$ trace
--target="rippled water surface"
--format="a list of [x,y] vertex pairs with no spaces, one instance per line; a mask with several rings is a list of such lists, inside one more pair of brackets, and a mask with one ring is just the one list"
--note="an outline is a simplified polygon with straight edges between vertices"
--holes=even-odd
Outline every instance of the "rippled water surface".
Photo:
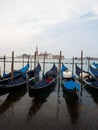
[[82,93],[80,96],[78,101],[72,99],[67,93],[63,92],[62,87],[58,85],[60,84],[57,82],[57,84],[53,86],[52,87],[52,88],[48,90],[38,94],[34,96],[29,95],[28,88],[28,86],[22,86],[22,88],[11,92],[12,93],[6,93],[1,95],[0,98],[0,130],[98,130],[98,91],[96,92],[91,90],[86,86],[82,86]]

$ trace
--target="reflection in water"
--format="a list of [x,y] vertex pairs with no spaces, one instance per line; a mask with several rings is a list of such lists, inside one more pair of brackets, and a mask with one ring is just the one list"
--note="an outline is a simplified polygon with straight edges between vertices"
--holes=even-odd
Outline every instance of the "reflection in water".
[[0,96],[10,93],[9,92],[8,90],[0,90]]
[[58,84],[57,97],[57,106],[56,111],[57,109],[56,118],[57,120],[59,117],[60,109],[59,109],[61,101],[60,103],[60,84]]
[[[55,87],[56,86],[50,86],[52,87],[45,90],[41,91],[35,95],[33,95],[32,104],[29,110],[29,115],[31,116],[36,114],[41,107],[43,103],[47,102],[47,100],[46,100],[48,96],[49,96],[52,91],[54,91]],[[31,96],[31,95],[30,94],[30,96]]]
[[94,102],[98,105],[98,90],[95,89],[90,87],[91,86],[85,86],[85,88],[87,91],[91,96]]
[[71,120],[72,123],[76,123],[77,119],[78,121],[79,113],[79,104],[78,100],[76,100],[73,98],[71,98],[73,97],[66,92],[63,92],[63,96],[66,102],[68,110]]
[[0,113],[3,113],[4,112],[9,108],[16,102],[20,100],[22,96],[23,97],[24,96],[27,90],[26,86],[23,88],[21,88],[16,90],[9,93],[7,97],[3,103],[3,104],[0,105]]

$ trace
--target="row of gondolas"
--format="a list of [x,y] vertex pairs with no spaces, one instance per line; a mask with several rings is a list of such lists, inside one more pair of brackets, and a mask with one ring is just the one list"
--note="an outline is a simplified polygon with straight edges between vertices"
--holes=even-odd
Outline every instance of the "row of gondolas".
[[62,66],[61,72],[62,74],[61,73],[62,77],[62,84],[65,91],[66,89],[66,93],[67,92],[73,97],[76,99],[78,99],[82,90],[82,88],[83,86],[91,91],[95,92],[98,91],[98,63],[93,62],[92,66],[90,63],[89,68],[89,70],[87,71],[83,70],[83,66],[80,67],[78,64],[75,64],[75,74],[77,75],[72,74],[72,73],[63,63]]
[[39,76],[41,71],[41,66],[39,62],[36,67],[35,66],[33,70],[29,70],[29,64],[27,63],[24,67],[18,70],[14,70],[12,75],[12,72],[7,74],[4,73],[2,77],[0,77],[0,94],[2,94],[4,92],[10,92],[14,90],[18,89],[25,86],[26,84],[28,87],[28,89],[30,94],[34,94],[38,92],[39,91],[40,91],[49,87],[55,83],[56,83],[57,75],[57,71],[58,73],[56,65],[54,63],[53,65],[49,71],[48,71],[44,74],[43,75],[41,79],[40,78]]
[[[48,71],[44,74],[43,75],[41,79],[39,79],[39,75],[41,70],[41,66],[39,62],[36,67],[32,70],[29,70],[29,65],[28,63],[22,68],[18,70],[13,71],[13,76],[11,72],[7,74],[4,73],[2,77],[0,77],[0,93],[6,91],[12,91],[12,89],[19,88],[22,86],[27,85],[28,85],[28,90],[30,95],[34,94],[40,91],[40,92],[46,89],[46,90],[50,88],[56,84],[58,75],[59,74],[61,75],[61,79],[62,85],[63,90],[67,92],[68,94],[76,99],[78,99],[79,95],[79,93],[81,90],[81,86],[79,82],[78,81],[82,80],[83,82],[91,88],[96,89],[94,90],[98,89],[98,64],[94,62],[92,67],[90,64],[90,67],[89,72],[87,72],[82,69],[76,64],[75,67],[76,72],[77,76],[73,74],[72,73],[62,62],[62,64],[60,73],[58,73],[58,70],[55,64],[55,62],[53,65],[49,71]],[[78,79],[81,79],[77,81],[77,77],[78,75]]]

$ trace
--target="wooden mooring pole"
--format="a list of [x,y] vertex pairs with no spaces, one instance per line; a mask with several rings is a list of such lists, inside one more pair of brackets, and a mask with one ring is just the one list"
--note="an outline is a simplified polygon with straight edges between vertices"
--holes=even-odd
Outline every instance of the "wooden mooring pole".
[[1,76],[1,65],[0,67],[0,78]]
[[23,68],[24,66],[24,54],[23,56]]
[[30,69],[32,69],[32,56],[31,59]]
[[36,66],[36,52],[35,50],[34,57],[34,70]]
[[4,54],[4,68],[3,73],[5,76],[5,66],[6,68],[5,64],[6,60],[5,62],[6,58],[6,56]]
[[43,71],[42,78],[44,76],[45,70],[45,59],[46,53],[44,53],[43,64]]
[[74,56],[72,59],[72,75],[74,75]]
[[90,63],[90,57],[88,57],[88,71],[89,73]]
[[13,79],[13,75],[14,67],[14,50],[12,53],[12,57],[11,70],[11,79]]
[[[83,51],[81,51],[81,70],[83,70]],[[83,73],[81,73],[81,82],[83,78]],[[82,95],[82,83],[81,85],[81,97]]]
[[27,63],[29,64],[30,55],[28,55],[28,59]]
[[61,60],[62,52],[60,51],[59,61],[58,68],[58,92],[59,92],[61,84]]

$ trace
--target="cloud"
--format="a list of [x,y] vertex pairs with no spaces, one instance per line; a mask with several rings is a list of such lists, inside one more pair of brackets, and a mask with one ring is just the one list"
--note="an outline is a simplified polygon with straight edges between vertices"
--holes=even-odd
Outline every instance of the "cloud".
[[[94,20],[98,19],[98,0],[35,0],[13,0],[7,1],[9,0],[0,1],[0,38],[1,48],[3,48],[7,45],[12,46],[10,47],[15,48],[15,46],[19,48],[20,44],[27,44],[26,49],[28,44],[32,45],[31,44],[35,41],[35,43],[43,46],[48,49],[50,45],[59,41],[60,37],[57,33],[59,34],[59,30],[64,24],[64,26],[70,23],[75,23],[87,21]],[[56,49],[59,50],[59,44]],[[91,14],[89,17],[86,15]],[[53,30],[57,30],[57,32],[55,31]],[[55,36],[54,40],[53,36]],[[86,17],[81,17],[84,16]],[[67,30],[62,30],[65,31]]]
[[98,1],[92,8],[93,15],[94,14],[98,16]]
[[[42,1],[38,0],[34,1],[35,0],[16,0],[14,1],[10,0],[10,3],[9,1],[3,2],[0,3],[0,10],[2,18],[9,21],[10,20],[17,23],[17,22],[21,22],[21,20],[26,22],[26,20],[29,21],[33,20],[32,21],[32,23],[37,23],[38,25],[38,21],[41,25],[46,25],[46,26],[50,24],[54,24],[65,21],[71,20],[80,16],[88,12],[93,11],[95,13],[97,9],[96,2],[96,0],[74,0],[76,1],[71,0],[67,1],[69,0],[40,0]],[[14,20],[16,21],[13,21]]]

